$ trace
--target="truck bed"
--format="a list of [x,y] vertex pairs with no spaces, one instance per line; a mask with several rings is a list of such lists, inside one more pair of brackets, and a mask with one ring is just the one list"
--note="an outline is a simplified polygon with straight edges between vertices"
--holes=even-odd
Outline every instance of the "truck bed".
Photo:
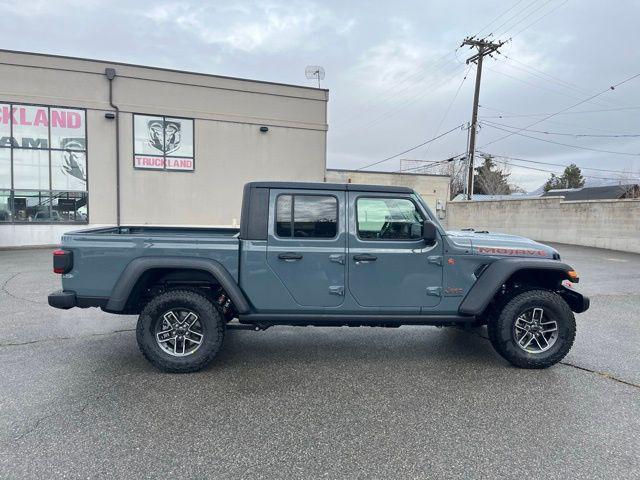
[[132,260],[142,257],[165,257],[207,258],[220,262],[237,281],[239,265],[239,229],[233,228],[130,226],[122,226],[79,230],[67,233],[62,236],[61,248],[73,251],[73,270],[62,277],[63,290],[82,291],[87,296],[108,298],[119,277]]
[[239,229],[230,227],[218,227],[214,228],[208,227],[174,227],[152,226],[121,226],[119,227],[105,227],[80,230],[67,233],[67,235],[80,235],[84,234],[109,235],[141,235],[164,236],[182,235],[183,236],[233,236],[239,234]]

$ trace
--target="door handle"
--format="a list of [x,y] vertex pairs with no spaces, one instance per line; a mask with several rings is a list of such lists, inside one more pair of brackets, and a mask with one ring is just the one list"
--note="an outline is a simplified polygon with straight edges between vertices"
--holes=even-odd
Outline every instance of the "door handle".
[[289,261],[295,261],[299,260],[303,258],[303,255],[295,253],[289,252],[286,253],[278,254],[278,258],[282,260]]
[[377,257],[373,255],[369,254],[357,254],[359,255],[354,255],[353,258],[356,263],[365,263],[372,262],[377,260]]

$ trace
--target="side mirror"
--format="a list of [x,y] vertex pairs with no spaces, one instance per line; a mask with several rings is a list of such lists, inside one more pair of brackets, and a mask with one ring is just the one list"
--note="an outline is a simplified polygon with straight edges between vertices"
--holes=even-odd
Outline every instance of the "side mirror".
[[428,220],[423,221],[422,235],[424,240],[427,245],[432,245],[436,243],[437,237],[437,229],[434,223]]

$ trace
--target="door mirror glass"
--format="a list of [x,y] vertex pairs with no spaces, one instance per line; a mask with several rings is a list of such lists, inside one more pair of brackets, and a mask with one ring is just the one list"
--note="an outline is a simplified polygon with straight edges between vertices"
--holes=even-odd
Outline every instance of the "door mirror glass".
[[422,235],[424,240],[427,245],[432,245],[436,243],[437,237],[437,229],[435,225],[430,220],[425,220],[422,225]]

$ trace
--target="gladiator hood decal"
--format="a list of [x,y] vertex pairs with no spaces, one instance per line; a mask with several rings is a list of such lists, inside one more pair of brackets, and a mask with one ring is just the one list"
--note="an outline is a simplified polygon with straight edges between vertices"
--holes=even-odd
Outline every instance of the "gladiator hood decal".
[[470,243],[472,254],[491,256],[526,257],[543,258],[559,258],[558,252],[554,248],[524,237],[504,234],[480,231],[466,231],[451,231],[446,233],[456,242],[461,243]]

